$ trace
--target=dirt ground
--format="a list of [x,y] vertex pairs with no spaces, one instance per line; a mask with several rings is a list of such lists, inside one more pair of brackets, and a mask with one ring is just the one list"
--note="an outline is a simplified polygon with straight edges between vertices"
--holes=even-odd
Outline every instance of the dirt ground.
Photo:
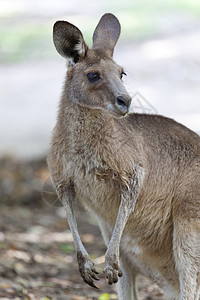
[[[0,188],[1,192],[0,207],[0,300],[12,299],[37,300],[72,300],[97,299],[102,300],[117,299],[115,286],[109,286],[103,276],[103,269],[104,255],[106,249],[99,230],[94,219],[86,213],[83,210],[78,203],[76,213],[81,237],[90,255],[94,262],[99,273],[100,280],[96,284],[98,289],[92,288],[84,283],[79,274],[78,268],[75,255],[72,236],[68,227],[64,211],[54,193],[49,183],[49,177],[46,165],[45,160],[22,162],[10,157],[7,157],[0,160]],[[162,292],[156,285],[146,278],[140,277],[138,283],[140,299],[162,299]]]

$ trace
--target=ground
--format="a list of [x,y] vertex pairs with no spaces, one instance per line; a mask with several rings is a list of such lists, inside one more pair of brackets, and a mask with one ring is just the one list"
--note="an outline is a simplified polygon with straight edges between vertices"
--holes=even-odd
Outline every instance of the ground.
[[[83,241],[100,274],[100,281],[97,283],[98,289],[92,288],[84,283],[80,276],[75,256],[72,236],[68,227],[64,211],[49,184],[48,173],[45,160],[22,162],[10,157],[0,159],[0,187],[1,193],[0,216],[0,300],[14,299],[35,300],[72,300],[97,299],[102,300],[117,299],[115,286],[109,286],[103,276],[103,268],[104,256],[106,249],[96,222],[92,217],[85,213],[79,204],[77,204],[76,212],[79,229]],[[140,299],[162,299],[162,293],[160,289],[148,279],[140,277],[138,281]]]

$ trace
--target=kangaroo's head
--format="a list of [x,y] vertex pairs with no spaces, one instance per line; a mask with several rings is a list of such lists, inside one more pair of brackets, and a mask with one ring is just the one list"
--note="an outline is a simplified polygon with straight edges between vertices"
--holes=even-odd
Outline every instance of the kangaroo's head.
[[122,80],[124,73],[123,68],[116,64],[112,58],[114,49],[120,34],[120,24],[117,18],[111,14],[104,14],[100,20],[93,34],[93,45],[91,49],[89,49],[85,42],[81,31],[73,25],[65,21],[57,21],[54,26],[53,37],[55,46],[58,52],[68,60],[67,85],[69,94],[67,96],[73,103],[73,101],[82,106],[92,109],[104,110],[116,117],[120,117],[125,115],[128,113],[131,102],[131,98],[124,86]]

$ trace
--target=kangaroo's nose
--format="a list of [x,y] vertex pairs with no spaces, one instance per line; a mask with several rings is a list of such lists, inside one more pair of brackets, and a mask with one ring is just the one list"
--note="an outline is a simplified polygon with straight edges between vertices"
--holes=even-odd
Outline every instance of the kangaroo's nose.
[[131,97],[129,96],[118,96],[116,99],[116,105],[118,109],[119,110],[124,114],[126,114],[129,110],[129,109],[131,102]]

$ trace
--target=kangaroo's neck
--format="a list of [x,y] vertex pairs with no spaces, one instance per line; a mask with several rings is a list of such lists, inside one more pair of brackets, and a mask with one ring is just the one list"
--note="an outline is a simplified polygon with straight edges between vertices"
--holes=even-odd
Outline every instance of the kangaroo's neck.
[[[129,160],[128,154],[133,146],[133,140],[128,139],[126,132],[119,129],[126,127],[126,120],[113,118],[112,116],[104,111],[89,109],[68,101],[64,101],[60,106],[59,120],[57,125],[59,129],[58,130],[64,134],[63,139],[68,140],[68,147],[79,149],[81,151],[97,153],[100,156],[114,166],[122,161],[124,165],[126,160]],[[114,156],[110,153],[116,152]]]
[[96,141],[101,140],[107,136],[111,137],[116,130],[115,121],[109,114],[103,111],[96,109],[90,109],[79,104],[74,103],[71,101],[63,101],[62,99],[60,106],[58,122],[59,127],[63,128],[66,135],[69,135],[69,137],[77,141],[84,141],[88,143]]

